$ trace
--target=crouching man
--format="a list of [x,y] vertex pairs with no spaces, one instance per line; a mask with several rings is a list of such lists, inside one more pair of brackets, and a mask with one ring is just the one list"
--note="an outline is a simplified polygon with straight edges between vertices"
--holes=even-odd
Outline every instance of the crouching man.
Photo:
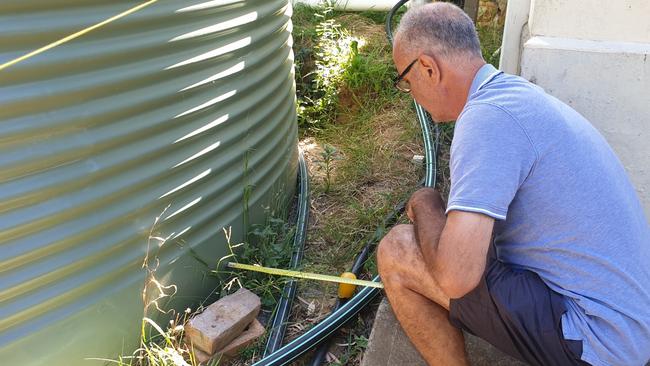
[[398,225],[381,242],[378,251],[379,270],[391,306],[405,331],[429,365],[467,365],[461,329],[479,336],[510,355],[534,365],[644,365],[650,358],[650,229],[637,196],[619,160],[597,130],[580,114],[524,79],[500,72],[484,62],[473,23],[459,8],[444,2],[413,8],[404,15],[395,36],[393,58],[399,74],[395,87],[410,94],[431,114],[436,122],[457,120],[451,151],[451,190],[446,204],[434,189],[421,189],[411,197],[406,211],[413,225]]

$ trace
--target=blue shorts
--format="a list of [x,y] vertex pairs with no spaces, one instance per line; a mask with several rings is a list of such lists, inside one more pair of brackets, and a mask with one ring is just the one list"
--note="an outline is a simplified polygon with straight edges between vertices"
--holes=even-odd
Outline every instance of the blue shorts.
[[450,300],[450,321],[453,325],[487,341],[502,351],[516,358],[533,365],[589,365],[580,359],[582,352],[582,341],[565,340],[561,328],[561,316],[566,311],[563,296],[553,291],[534,273],[530,271],[513,269],[497,260],[492,246],[487,261],[485,274],[477,287],[461,298]]

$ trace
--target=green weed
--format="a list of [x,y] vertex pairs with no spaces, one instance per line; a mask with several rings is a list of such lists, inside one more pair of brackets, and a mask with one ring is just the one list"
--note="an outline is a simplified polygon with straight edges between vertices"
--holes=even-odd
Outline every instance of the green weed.
[[336,366],[343,366],[352,364],[355,361],[360,361],[360,359],[368,345],[368,339],[364,336],[358,336],[350,334],[347,341],[343,346],[347,347],[346,348],[342,358],[331,363],[331,365]]
[[319,170],[325,170],[325,180],[324,178],[325,186],[325,193],[328,193],[330,189],[332,177],[333,164],[335,160],[340,160],[340,158],[335,147],[329,144],[323,145],[323,150],[320,154],[321,160],[317,161]]
[[[252,194],[254,186],[250,184],[248,174],[249,170],[248,166],[250,154],[250,150],[247,150],[244,155],[244,162],[242,183],[244,188],[243,187],[242,200],[242,227],[247,231],[249,226],[250,218],[249,206],[250,198]],[[247,241],[249,236],[246,236]]]
[[293,246],[293,238],[295,234],[295,226],[288,224],[285,215],[276,216],[269,208],[267,212],[267,221],[263,224],[253,224],[248,234],[249,241],[232,245],[230,241],[231,235],[230,230],[224,230],[229,249],[229,254],[221,258],[217,264],[217,270],[212,272],[225,284],[220,292],[222,297],[235,291],[240,287],[244,287],[260,296],[263,307],[267,310],[277,303],[278,297],[285,279],[250,271],[235,272],[224,269],[225,264],[230,261],[251,264],[256,264],[267,267],[282,268],[289,268]]
[[364,53],[360,53],[358,49],[358,43],[353,43],[351,53],[352,57],[348,67],[344,70],[343,79],[346,86],[353,91],[352,95],[363,94],[356,99],[357,104],[363,104],[359,101],[368,98],[373,98],[394,96],[396,92],[392,87],[392,82],[394,71],[394,67],[389,59],[388,61],[385,55],[381,55],[380,51],[374,50]]
[[[267,211],[265,224],[253,224],[245,242],[235,244],[231,244],[231,230],[223,229],[230,253],[219,260],[213,274],[218,277],[223,285],[220,292],[220,297],[228,295],[243,287],[259,296],[262,304],[262,317],[268,317],[272,312],[279,299],[283,287],[286,282],[286,278],[250,271],[233,272],[224,268],[227,262],[237,262],[249,264],[256,264],[267,267],[288,268],[290,264],[295,226],[287,224],[286,210],[274,211],[270,207],[282,207],[285,205],[271,205]],[[261,354],[266,342],[265,335],[252,345],[241,351],[240,356],[247,360],[258,359]]]
[[298,93],[298,123],[302,129],[316,130],[323,128],[327,122],[332,120],[336,113],[338,98],[338,92],[343,80],[343,75],[352,60],[354,44],[358,44],[358,40],[351,36],[333,17],[333,9],[329,7],[319,9],[309,8],[314,12],[311,17],[306,15],[303,7],[297,6],[295,14],[294,23],[299,24],[299,19],[310,21],[319,20],[311,33],[296,25],[298,35],[297,40],[303,40],[302,47],[298,41],[294,50],[296,62],[296,78]]

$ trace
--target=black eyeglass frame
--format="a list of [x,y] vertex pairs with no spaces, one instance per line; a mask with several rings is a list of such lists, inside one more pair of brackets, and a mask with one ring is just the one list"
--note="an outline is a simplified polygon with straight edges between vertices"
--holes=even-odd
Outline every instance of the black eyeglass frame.
[[419,57],[415,59],[404,69],[404,71],[394,79],[394,87],[403,92],[408,93],[410,92],[410,82],[408,87],[406,88],[400,86],[399,84],[407,73],[410,71],[414,64],[418,61]]

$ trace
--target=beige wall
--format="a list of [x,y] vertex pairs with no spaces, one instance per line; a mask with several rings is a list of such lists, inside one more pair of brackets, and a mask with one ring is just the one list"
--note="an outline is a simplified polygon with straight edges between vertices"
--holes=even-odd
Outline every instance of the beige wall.
[[532,0],[529,25],[531,34],[555,37],[618,42],[650,42],[650,0],[617,0],[613,1],[593,0]]

